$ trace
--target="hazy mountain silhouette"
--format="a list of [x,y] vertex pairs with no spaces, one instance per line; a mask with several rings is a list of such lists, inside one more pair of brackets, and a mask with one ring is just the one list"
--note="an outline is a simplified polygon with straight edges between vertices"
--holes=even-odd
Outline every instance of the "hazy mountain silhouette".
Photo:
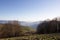
[[[20,25],[25,26],[26,26],[36,29],[36,27],[39,26],[37,25],[43,21],[32,22],[28,22],[22,21],[18,21]],[[0,24],[8,23],[9,22],[14,22],[10,20],[0,20]]]
[[28,26],[34,28],[35,29],[38,25],[38,24],[42,22],[43,21],[31,22],[27,22],[21,21],[20,24],[24,26]]

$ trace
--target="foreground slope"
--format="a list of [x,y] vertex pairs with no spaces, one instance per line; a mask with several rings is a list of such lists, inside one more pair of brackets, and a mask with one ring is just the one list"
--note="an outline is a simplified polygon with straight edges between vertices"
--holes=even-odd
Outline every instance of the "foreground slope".
[[0,39],[1,40],[60,40],[60,33],[55,33],[51,34],[42,34],[38,35],[38,34],[26,36],[17,37],[11,38],[4,38]]

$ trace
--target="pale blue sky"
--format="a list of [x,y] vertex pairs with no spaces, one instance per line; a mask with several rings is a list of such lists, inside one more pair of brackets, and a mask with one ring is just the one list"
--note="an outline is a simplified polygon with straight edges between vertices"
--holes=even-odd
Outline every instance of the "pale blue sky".
[[32,22],[37,21],[44,20],[48,18],[52,19],[52,18],[60,16],[60,0],[0,0],[0,20],[14,20],[25,21]]

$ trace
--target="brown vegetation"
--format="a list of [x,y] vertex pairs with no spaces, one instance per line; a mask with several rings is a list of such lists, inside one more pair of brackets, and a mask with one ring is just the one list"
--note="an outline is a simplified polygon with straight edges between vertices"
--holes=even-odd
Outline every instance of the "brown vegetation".
[[17,23],[11,24],[13,23],[6,23],[4,24],[0,24],[0,38],[3,37],[14,37],[22,35],[21,34],[21,30],[22,30],[20,25]]
[[27,36],[32,34],[32,29],[31,28],[26,26],[26,27],[20,25],[18,21],[9,21],[8,23],[0,24],[0,38],[4,38],[11,37],[24,36],[24,35]]

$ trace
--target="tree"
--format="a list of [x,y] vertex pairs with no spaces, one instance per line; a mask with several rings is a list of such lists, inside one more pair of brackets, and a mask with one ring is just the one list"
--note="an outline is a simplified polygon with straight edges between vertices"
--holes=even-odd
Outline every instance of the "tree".
[[54,19],[50,21],[45,21],[38,25],[37,30],[38,35],[39,34],[46,33],[56,33],[60,32],[60,21],[58,20],[56,19],[58,18]]
[[2,27],[0,24],[0,37],[13,37],[20,36],[22,33],[22,28],[21,30],[22,27],[17,23],[12,23],[14,24],[10,23],[6,23],[1,25],[3,25]]

